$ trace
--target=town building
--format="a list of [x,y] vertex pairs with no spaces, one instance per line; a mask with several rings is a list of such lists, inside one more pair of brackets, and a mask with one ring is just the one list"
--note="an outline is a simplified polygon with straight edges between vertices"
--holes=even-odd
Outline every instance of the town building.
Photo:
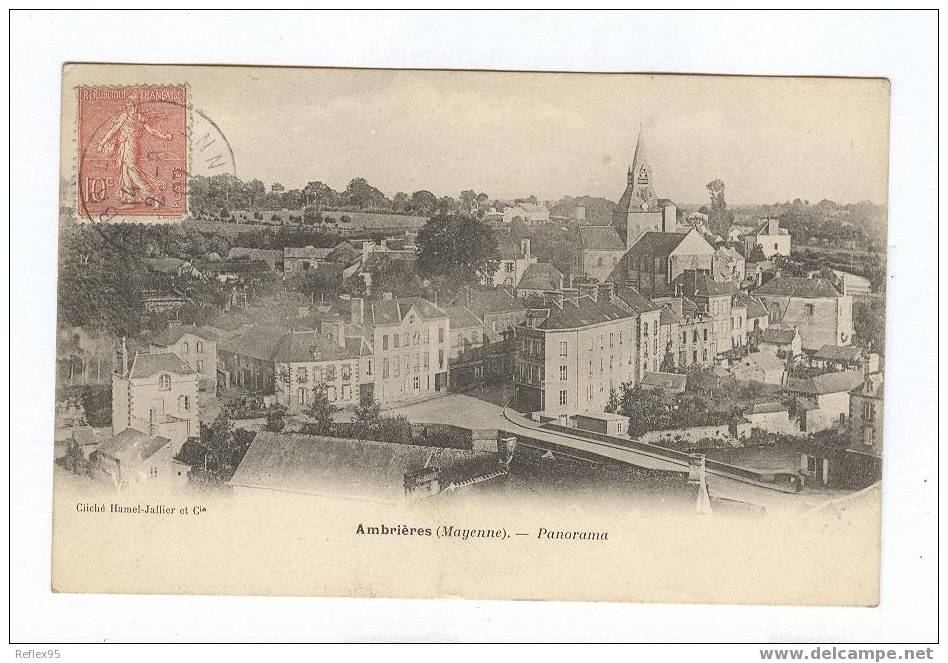
[[352,297],[348,307],[339,308],[345,323],[345,333],[349,336],[361,336],[372,350],[374,357],[374,399],[386,404],[432,396],[447,390],[449,385],[450,319],[444,310],[420,297],[408,297],[373,301]]
[[503,211],[503,222],[508,223],[521,222],[527,225],[540,225],[546,223],[550,220],[550,213],[548,209],[541,204],[522,201],[511,206],[505,207]]
[[787,327],[779,325],[769,327],[761,333],[758,345],[760,351],[765,352],[777,357],[790,359],[802,355],[802,341],[797,327]]
[[360,337],[356,337],[352,346],[347,347],[346,336],[331,338],[316,331],[290,331],[282,336],[272,355],[274,370],[274,393],[276,403],[285,406],[289,414],[303,413],[313,404],[316,392],[324,391],[330,404],[339,407],[358,405],[363,388],[371,396],[374,379],[371,353],[364,348],[365,363],[361,362],[360,350],[364,340]]
[[548,308],[528,310],[524,323],[516,328],[517,362],[514,378],[521,407],[557,418],[566,426],[571,415],[592,411],[603,411],[611,390],[635,378],[635,316],[611,301],[604,301],[586,295],[565,297],[563,292],[548,293]]
[[676,396],[685,392],[687,384],[687,376],[683,374],[658,372],[648,372],[642,377],[641,384],[642,388],[658,389],[668,396]]
[[826,370],[854,370],[861,369],[867,360],[863,348],[856,346],[823,345],[812,357],[810,362],[812,366]]
[[791,424],[789,411],[788,407],[778,401],[756,403],[743,412],[743,418],[751,425],[751,429],[758,428],[767,432],[785,434],[794,432]]
[[783,360],[779,358],[773,353],[765,351],[759,351],[750,353],[735,362],[731,368],[731,372],[735,379],[742,381],[749,381],[777,385],[783,384],[786,376],[786,366]]
[[137,353],[129,366],[127,351],[123,343],[120,353],[120,365],[112,380],[112,430],[114,436],[127,429],[133,429],[150,437],[161,436],[170,440],[170,456],[176,456],[186,440],[200,435],[200,422],[197,399],[199,375],[190,365],[172,351]]
[[780,227],[778,219],[771,218],[762,220],[754,229],[743,237],[745,258],[750,259],[754,252],[755,247],[760,247],[762,254],[766,259],[776,255],[789,257],[791,252],[791,238],[787,230]]
[[198,388],[201,393],[216,394],[218,366],[217,346],[218,334],[206,328],[171,322],[168,328],[159,334],[151,343],[151,352],[170,351],[188,363],[198,374]]
[[236,261],[243,260],[255,262],[264,262],[270,267],[271,271],[278,272],[284,272],[284,251],[279,249],[265,249],[245,247],[234,247],[229,250],[226,259],[228,261]]
[[506,238],[499,243],[500,260],[496,272],[485,280],[486,285],[491,286],[516,287],[528,267],[537,262],[537,258],[531,254],[530,238],[520,239],[519,244],[508,238]]
[[772,279],[753,291],[753,295],[764,304],[769,313],[770,324],[781,323],[785,326],[796,326],[799,330],[804,350],[816,351],[825,345],[851,345],[853,336],[852,298],[839,292],[834,285],[825,279],[780,276]]
[[875,373],[865,375],[864,382],[850,392],[849,428],[853,439],[847,450],[846,463],[848,467],[846,474],[857,488],[868,485],[880,479],[883,448],[883,404],[883,373]]
[[735,313],[733,303],[737,290],[737,284],[730,281],[719,283],[714,281],[707,272],[687,269],[671,283],[675,295],[688,298],[698,306],[700,311],[711,318],[712,357],[724,352],[741,343],[732,342],[732,339],[746,339],[746,309],[741,308]]
[[552,290],[561,290],[564,286],[564,275],[550,263],[534,263],[529,265],[516,286],[516,297],[523,298],[533,295],[539,295]]
[[864,383],[864,377],[861,371],[844,371],[828,373],[804,379],[790,377],[785,388],[787,392],[795,395],[795,407],[801,433],[811,433],[829,429],[841,429],[846,427],[850,409],[851,392]]
[[133,428],[127,428],[100,444],[90,456],[93,477],[97,480],[120,489],[127,489],[147,483],[165,488],[172,486],[180,486],[187,482],[189,467],[174,458],[172,439],[159,435],[150,435]]
[[283,250],[283,271],[290,273],[302,272],[315,267],[317,264],[328,260],[333,248],[307,246],[303,247],[285,247]]
[[840,287],[842,294],[857,297],[866,297],[872,293],[871,281],[866,277],[841,270],[833,269],[833,272]]
[[639,237],[624,255],[607,280],[629,283],[649,298],[672,295],[672,283],[687,270],[712,273],[715,250],[696,228],[683,233],[648,231]]
[[615,286],[611,283],[601,284],[602,293],[607,296],[608,300],[617,305],[633,317],[633,333],[630,340],[634,367],[628,379],[635,384],[639,383],[646,372],[659,370],[667,347],[667,340],[662,337],[662,307],[654,303],[630,286]]
[[720,282],[731,281],[739,284],[744,281],[746,274],[746,262],[744,257],[737,251],[733,248],[728,246],[719,246],[714,252],[712,259],[712,277],[715,281]]

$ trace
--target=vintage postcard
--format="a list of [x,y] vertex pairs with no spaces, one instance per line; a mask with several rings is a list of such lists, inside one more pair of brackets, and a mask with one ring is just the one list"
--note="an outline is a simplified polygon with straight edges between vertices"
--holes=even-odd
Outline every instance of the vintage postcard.
[[889,84],[883,79],[73,64],[63,68],[52,583],[57,592],[231,594],[870,606],[878,604],[884,403]]

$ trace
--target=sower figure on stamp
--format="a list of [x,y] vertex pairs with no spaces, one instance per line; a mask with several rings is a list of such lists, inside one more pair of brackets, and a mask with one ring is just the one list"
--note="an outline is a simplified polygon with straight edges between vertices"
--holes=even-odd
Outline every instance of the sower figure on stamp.
[[167,187],[165,182],[148,172],[139,165],[140,155],[139,143],[143,131],[165,141],[172,141],[172,135],[156,129],[150,122],[161,117],[160,114],[150,112],[141,105],[137,95],[132,94],[127,98],[124,110],[115,117],[111,125],[99,142],[96,149],[108,157],[116,153],[121,185],[120,189],[121,199],[124,207],[132,207],[140,205],[160,206],[159,194]]

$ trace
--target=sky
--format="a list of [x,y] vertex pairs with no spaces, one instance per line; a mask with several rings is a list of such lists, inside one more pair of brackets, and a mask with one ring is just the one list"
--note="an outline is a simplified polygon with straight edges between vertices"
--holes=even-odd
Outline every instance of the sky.
[[[535,195],[542,200],[586,194],[616,200],[621,195],[639,131],[643,130],[657,195],[687,204],[707,201],[706,184],[716,177],[725,180],[729,204],[773,203],[800,198],[816,202],[825,197],[843,203],[865,200],[886,203],[889,106],[889,83],[876,79],[784,78],[618,74],[588,74],[161,66],[82,66],[67,70],[64,90],[78,84],[188,82],[193,105],[217,123],[234,151],[238,177],[297,188],[318,179],[341,191],[353,177],[363,177],[387,195],[424,189],[454,197],[467,188],[501,199]],[[63,94],[66,108],[73,95]]]

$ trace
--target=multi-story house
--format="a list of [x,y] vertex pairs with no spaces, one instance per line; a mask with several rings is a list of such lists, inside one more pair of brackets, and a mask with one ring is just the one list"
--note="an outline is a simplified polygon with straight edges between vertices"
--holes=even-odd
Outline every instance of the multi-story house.
[[[630,286],[619,286],[614,289],[614,295],[610,300],[634,317],[634,332],[632,337],[634,364],[635,368],[628,378],[635,384],[639,383],[646,373],[659,371],[667,346],[667,340],[663,343],[661,331],[661,318],[662,308],[654,303]],[[612,293],[611,283],[602,284],[603,293]]]
[[274,365],[276,402],[286,407],[289,413],[305,412],[312,404],[317,391],[324,389],[330,403],[340,407],[357,405],[360,398],[360,385],[374,381],[371,362],[363,366],[358,353],[348,348],[344,337],[330,339],[316,331],[290,331],[282,337],[272,356]]
[[442,309],[420,297],[408,297],[369,301],[359,298],[350,299],[348,311],[340,310],[345,322],[346,336],[362,336],[372,349],[374,361],[373,398],[386,404],[434,395],[447,390],[449,383],[450,324],[449,315]]
[[703,312],[696,303],[686,298],[656,298],[655,303],[664,307],[660,327],[663,340],[667,337],[668,351],[672,354],[674,369],[683,370],[693,366],[705,368],[712,366],[715,356],[711,317]]
[[200,435],[200,422],[197,399],[198,391],[198,374],[190,365],[173,352],[157,352],[137,353],[129,366],[127,351],[123,343],[120,353],[120,365],[112,380],[112,430],[114,435],[131,428],[150,437],[159,436],[170,440],[170,455],[175,457],[187,438]]
[[787,230],[779,226],[779,220],[771,218],[762,220],[752,231],[743,237],[745,258],[751,259],[755,247],[759,246],[765,258],[769,258],[775,255],[789,256],[791,251],[791,238]]
[[627,283],[635,287],[643,294],[649,297],[672,295],[672,283],[687,271],[712,272],[715,250],[697,229],[693,228],[686,233],[666,232],[646,232],[637,239],[610,275],[609,280]]
[[770,324],[779,323],[786,327],[798,327],[802,340],[802,350],[817,351],[825,345],[845,346],[852,343],[853,332],[852,297],[843,294],[826,278],[776,277],[756,289],[752,294],[767,308]]
[[496,272],[491,276],[485,279],[485,284],[491,286],[516,287],[524,273],[529,266],[537,262],[537,258],[531,254],[531,246],[529,237],[520,240],[519,244],[509,239],[499,242],[500,260]]
[[[685,270],[673,283],[675,294],[690,299],[698,306],[700,311],[711,318],[712,357],[728,350],[732,347],[732,325],[736,325],[732,312],[732,302],[737,290],[737,284],[730,282],[716,283],[706,272],[694,270]],[[739,318],[746,334],[746,308]]]
[[561,423],[567,424],[571,415],[590,411],[602,411],[608,399],[610,390],[634,379],[636,369],[635,356],[636,317],[625,308],[602,298],[576,294],[566,298],[562,292],[548,294],[549,308],[528,310],[524,323],[516,328],[515,336],[518,352],[514,381],[517,387],[517,398],[522,407],[559,419]]
[[216,393],[218,361],[217,345],[218,335],[214,332],[201,327],[171,323],[168,329],[161,333],[151,344],[151,352],[171,351],[190,365],[198,374],[198,385],[199,391],[213,394]]
[[883,373],[866,374],[862,384],[850,392],[849,427],[853,439],[847,450],[847,475],[854,487],[861,487],[880,480],[883,446]]

